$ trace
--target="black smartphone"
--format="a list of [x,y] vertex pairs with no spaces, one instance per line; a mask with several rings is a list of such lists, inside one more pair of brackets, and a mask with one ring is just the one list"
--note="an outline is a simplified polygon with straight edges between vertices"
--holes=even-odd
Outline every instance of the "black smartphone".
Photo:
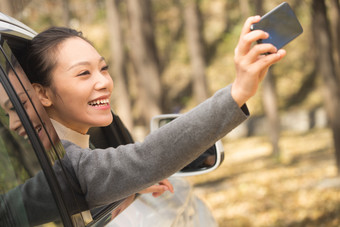
[[251,30],[263,30],[269,34],[269,38],[256,41],[259,43],[270,43],[274,45],[278,49],[280,49],[298,36],[303,32],[303,29],[295,14],[287,2],[283,2],[272,10],[263,16],[259,22],[251,25]]

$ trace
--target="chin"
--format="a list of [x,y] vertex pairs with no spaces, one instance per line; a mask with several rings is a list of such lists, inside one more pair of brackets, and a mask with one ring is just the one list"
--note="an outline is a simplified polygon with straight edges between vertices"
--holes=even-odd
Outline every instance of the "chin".
[[110,117],[106,119],[103,119],[100,123],[99,121],[98,127],[104,127],[110,125],[112,123],[113,119],[112,115],[110,113]]

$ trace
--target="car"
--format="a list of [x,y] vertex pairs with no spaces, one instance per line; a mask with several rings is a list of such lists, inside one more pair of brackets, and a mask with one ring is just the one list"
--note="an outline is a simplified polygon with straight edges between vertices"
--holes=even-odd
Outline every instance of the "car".
[[[124,199],[90,211],[86,210],[87,206],[84,194],[73,187],[75,183],[72,173],[63,158],[66,152],[49,119],[26,76],[21,66],[24,62],[23,57],[30,41],[37,33],[22,23],[0,12],[0,140],[0,226],[52,226],[112,226],[218,226],[212,214],[204,202],[194,195],[191,184],[183,177],[193,175],[202,174],[215,170],[223,161],[223,147],[220,140],[193,162],[169,178],[175,189],[174,193],[164,193],[161,197],[155,198],[148,194],[139,196],[129,207],[124,207]],[[134,142],[131,135],[117,115],[112,112],[114,120],[110,126],[93,128],[89,131],[92,145],[99,148],[115,147]],[[150,129],[155,130],[180,115],[161,115],[153,118]],[[88,218],[88,214],[92,215]]]

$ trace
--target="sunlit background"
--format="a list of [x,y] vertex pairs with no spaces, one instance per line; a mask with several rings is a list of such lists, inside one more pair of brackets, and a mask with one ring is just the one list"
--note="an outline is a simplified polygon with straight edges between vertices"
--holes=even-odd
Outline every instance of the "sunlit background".
[[[196,193],[207,203],[221,226],[340,226],[340,185],[339,174],[340,146],[340,93],[339,88],[340,68],[340,9],[338,0],[289,0],[288,2],[295,12],[304,29],[304,33],[285,47],[287,55],[282,61],[271,68],[257,95],[247,103],[252,116],[224,139],[225,157],[223,165],[214,172],[189,179],[195,186]],[[251,15],[263,15],[283,1],[273,0],[139,0],[65,0],[61,1],[27,0],[0,0],[0,11],[17,19],[39,32],[51,26],[68,26],[82,31],[109,63],[115,86],[112,101],[113,109],[122,119],[137,140],[142,140],[149,130],[150,119],[156,114],[185,112],[233,81],[235,74],[233,55],[243,23]]]

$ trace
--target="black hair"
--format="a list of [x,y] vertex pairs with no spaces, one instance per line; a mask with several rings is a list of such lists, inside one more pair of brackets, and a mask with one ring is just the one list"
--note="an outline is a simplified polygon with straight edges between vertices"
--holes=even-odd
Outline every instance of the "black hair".
[[78,37],[86,41],[92,45],[83,35],[82,32],[77,31],[73,29],[64,27],[52,27],[40,33],[32,39],[31,43],[28,45],[25,58],[24,68],[29,79],[31,83],[38,83],[44,86],[50,86],[52,78],[51,75],[52,72],[57,63],[56,60],[56,53],[60,44],[64,41],[70,38]]

